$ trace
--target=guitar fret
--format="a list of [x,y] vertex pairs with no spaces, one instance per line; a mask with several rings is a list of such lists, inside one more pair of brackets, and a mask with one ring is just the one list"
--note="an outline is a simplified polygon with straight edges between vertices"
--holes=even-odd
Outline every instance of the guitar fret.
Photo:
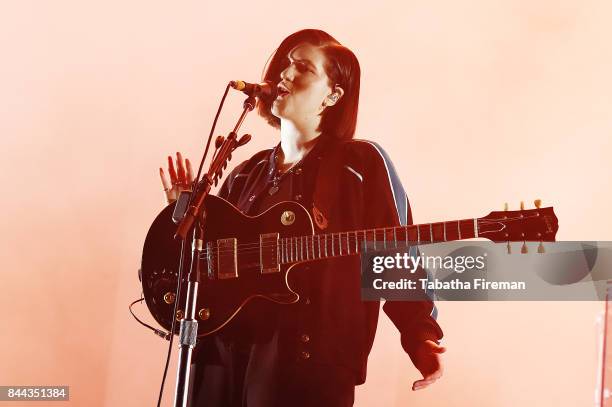
[[443,222],[443,238],[445,242],[447,241],[446,226],[446,222]]
[[475,237],[478,237],[478,229],[477,218],[475,218],[473,219],[474,225],[474,233]]
[[294,261],[298,261],[298,239],[299,238],[295,237],[295,256]]
[[421,244],[420,243],[421,239],[420,238],[420,229],[419,225],[416,225],[417,233],[417,243]]
[[327,234],[325,234],[324,237],[324,241],[325,255],[326,259],[328,257],[327,240]]
[[462,240],[461,233],[461,229],[460,220],[457,220],[458,230],[458,236],[459,240]]
[[284,239],[280,239],[280,245],[281,259],[280,263],[283,264],[284,264],[284,252],[283,243]]
[[300,259],[303,260],[304,260],[304,256],[303,243],[303,236],[300,236]]
[[350,249],[350,236],[349,232],[346,232],[346,239],[347,237],[346,243],[347,255],[349,255],[351,254]]
[[431,223],[429,224],[430,232],[430,240],[433,244],[434,239],[433,236],[433,224]]
[[318,244],[319,260],[321,257],[321,235],[317,235],[318,240]]
[[334,235],[332,232],[331,236],[332,250],[332,256],[335,256],[334,243]]
[[364,246],[364,253],[368,252],[367,251],[367,234],[365,228],[363,231],[364,238],[363,242]]
[[350,236],[350,232],[346,232],[347,244],[347,254],[350,255],[351,253],[351,247]]
[[409,239],[408,230],[409,226],[405,226],[404,228],[405,232],[405,245],[407,248],[409,243]]
[[358,237],[358,233],[357,231],[353,232],[355,233],[355,252],[358,253],[359,253]]
[[308,248],[309,247],[308,242],[308,236],[304,237],[306,238],[306,257],[307,261],[309,259],[309,255]]
[[350,255],[350,249],[349,236],[347,231],[346,234],[346,254],[349,255]]
[[352,254],[350,252],[350,241],[349,232],[346,232],[346,236],[347,240],[346,241],[347,251],[347,255],[348,255]]
[[311,259],[313,259],[314,261],[315,257],[314,242],[315,236],[313,235],[314,236],[310,236],[311,241],[310,239]]
[[312,255],[312,259],[315,259],[315,255],[314,242],[314,234],[311,238],[311,245]]
[[313,236],[309,236],[307,239],[307,243],[309,238],[310,240],[310,244],[309,246],[311,251],[310,258],[310,259],[314,259],[315,258],[314,247],[314,234]]
[[383,235],[383,249],[386,249],[387,247],[386,230],[386,228],[384,228],[382,229]]
[[398,247],[397,242],[396,228],[394,226],[393,231],[394,238],[395,248],[397,248]]

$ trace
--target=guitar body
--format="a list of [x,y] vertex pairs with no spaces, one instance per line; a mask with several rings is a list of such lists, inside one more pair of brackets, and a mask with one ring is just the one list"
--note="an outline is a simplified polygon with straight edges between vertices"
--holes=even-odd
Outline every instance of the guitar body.
[[[260,240],[262,235],[270,234],[267,238],[273,240],[276,233],[281,238],[314,234],[313,222],[307,210],[297,202],[280,202],[256,217],[246,216],[230,203],[214,195],[209,195],[204,202],[207,215],[204,236],[204,248],[200,256],[199,269],[200,280],[196,311],[198,323],[198,336],[204,336],[216,332],[228,323],[246,303],[255,298],[261,298],[283,304],[296,303],[300,296],[289,287],[288,273],[297,263],[279,265],[275,268],[262,267],[262,263],[270,264],[261,258],[267,246],[269,257],[278,257],[277,247]],[[186,272],[183,278],[177,316],[173,315],[181,244],[174,237],[177,226],[171,219],[175,204],[165,208],[157,217],[148,231],[144,245],[141,272],[141,277],[146,304],[157,322],[169,332],[173,318],[181,319],[184,315],[184,297],[187,291]],[[191,258],[190,244],[185,259],[188,266]],[[175,326],[178,334],[179,324]]]

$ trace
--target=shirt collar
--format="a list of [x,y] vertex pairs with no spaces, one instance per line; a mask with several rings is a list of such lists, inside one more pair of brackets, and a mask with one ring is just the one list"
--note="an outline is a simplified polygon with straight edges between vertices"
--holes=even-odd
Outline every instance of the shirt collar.
[[[329,136],[322,136],[317,137],[317,141],[314,146],[307,154],[302,160],[295,168],[302,167],[313,160],[318,159],[322,159],[324,153],[329,145],[333,142],[333,138]],[[270,154],[268,160],[268,177],[271,179],[276,172],[277,157],[281,149],[280,141],[273,149]]]

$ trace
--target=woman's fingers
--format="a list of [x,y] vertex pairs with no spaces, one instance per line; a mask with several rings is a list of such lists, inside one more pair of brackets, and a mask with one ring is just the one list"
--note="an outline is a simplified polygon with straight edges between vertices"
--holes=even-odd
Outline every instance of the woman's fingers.
[[187,176],[187,180],[189,184],[193,183],[194,179],[193,169],[192,168],[191,163],[189,159],[185,159],[186,165]]
[[163,170],[164,169],[160,167],[159,172],[162,184],[163,187],[166,192],[170,190],[171,188],[171,182],[168,181]]
[[172,156],[168,156],[168,170],[171,184],[174,185],[178,182],[177,178],[177,174],[175,170]]
[[187,185],[186,174],[184,162],[184,160],[180,152],[177,152],[177,159],[176,157],[177,165],[177,178],[179,185],[183,187]]
[[192,167],[190,162],[188,159],[184,159],[181,153],[177,151],[176,156],[176,165],[172,156],[168,156],[168,170],[169,180],[161,167],[160,170],[160,176],[168,204],[174,202],[182,190],[189,190],[194,177]]
[[159,171],[160,176],[166,198],[167,203],[169,204],[173,202],[176,198],[175,197],[175,192],[173,188],[172,189],[172,184],[168,181],[162,168],[160,168]]

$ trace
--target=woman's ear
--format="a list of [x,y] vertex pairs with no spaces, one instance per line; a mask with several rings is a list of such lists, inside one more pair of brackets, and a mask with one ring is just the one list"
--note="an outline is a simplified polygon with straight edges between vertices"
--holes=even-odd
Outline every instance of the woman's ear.
[[340,87],[339,86],[335,86],[333,91],[331,94],[326,97],[325,104],[327,106],[332,106],[336,104],[341,98],[344,94],[344,90]]

